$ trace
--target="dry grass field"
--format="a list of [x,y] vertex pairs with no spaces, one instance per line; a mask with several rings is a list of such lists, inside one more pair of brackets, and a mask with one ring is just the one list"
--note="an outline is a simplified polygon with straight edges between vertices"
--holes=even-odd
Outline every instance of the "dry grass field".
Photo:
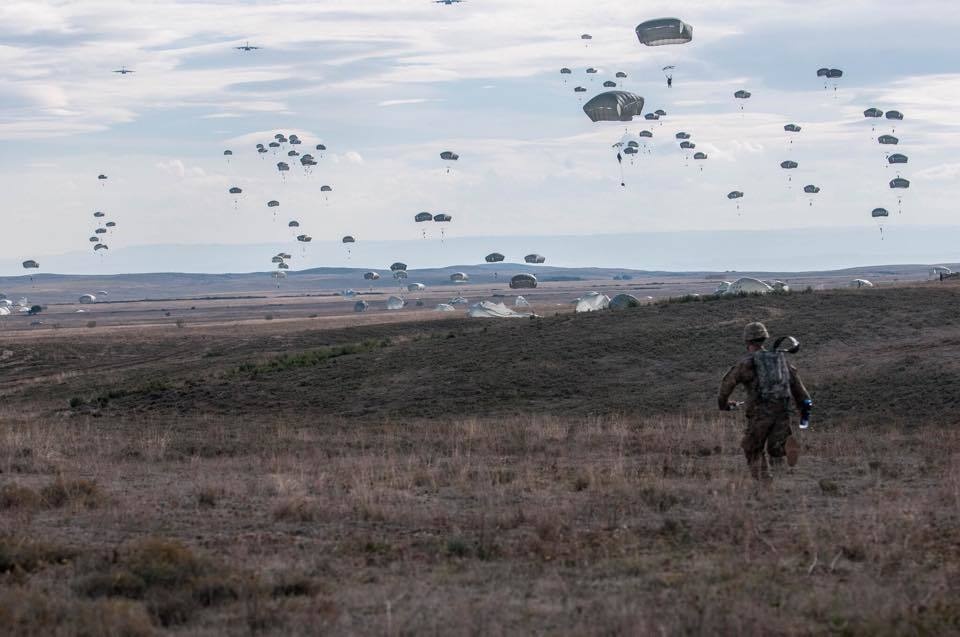
[[[558,634],[939,635],[960,633],[960,367],[960,286],[921,285],[901,288],[668,303],[586,316],[565,313],[515,321],[448,319],[335,326],[299,321],[158,330],[95,329],[0,335],[0,633],[18,635],[275,634]],[[801,433],[802,461],[762,488],[748,478],[739,446],[742,415],[712,411],[717,378],[737,356],[743,322],[764,319],[775,333],[795,333],[805,344],[796,360],[816,401],[814,428]]]

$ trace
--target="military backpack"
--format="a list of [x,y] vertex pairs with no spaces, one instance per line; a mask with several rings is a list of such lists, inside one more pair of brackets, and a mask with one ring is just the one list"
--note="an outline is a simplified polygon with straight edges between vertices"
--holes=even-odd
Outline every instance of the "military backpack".
[[758,351],[753,354],[754,365],[759,398],[764,402],[788,402],[791,396],[790,386],[791,380],[791,375],[785,352],[779,351]]

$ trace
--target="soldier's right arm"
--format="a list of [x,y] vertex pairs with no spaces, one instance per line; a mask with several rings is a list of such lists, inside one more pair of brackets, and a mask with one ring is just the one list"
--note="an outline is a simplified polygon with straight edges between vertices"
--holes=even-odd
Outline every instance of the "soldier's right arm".
[[739,381],[739,377],[740,365],[738,364],[730,368],[721,381],[718,397],[718,408],[723,411],[729,410],[729,400]]

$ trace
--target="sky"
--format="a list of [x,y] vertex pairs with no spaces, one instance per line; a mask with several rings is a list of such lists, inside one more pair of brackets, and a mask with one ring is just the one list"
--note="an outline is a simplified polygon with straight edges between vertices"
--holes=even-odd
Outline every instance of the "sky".
[[[657,255],[684,252],[684,257],[646,260],[625,242],[611,242],[602,265],[662,269],[664,262],[763,269],[751,252],[750,241],[803,229],[804,241],[830,242],[830,260],[796,257],[796,270],[832,265],[957,260],[941,239],[957,225],[960,74],[959,12],[944,11],[944,2],[848,2],[732,0],[646,3],[476,0],[449,7],[424,0],[211,1],[181,0],[7,0],[0,7],[0,188],[6,193],[0,222],[7,246],[0,258],[0,274],[18,274],[24,258],[60,265],[60,271],[178,270],[176,250],[146,250],[146,246],[181,246],[184,266],[212,271],[271,269],[269,246],[286,245],[294,268],[357,263],[339,241],[352,234],[367,267],[382,267],[401,258],[412,267],[477,262],[503,238],[519,261],[524,237],[552,237],[549,263],[584,265],[577,238],[589,235],[662,237]],[[629,74],[620,87],[646,98],[646,112],[661,108],[669,114],[659,122],[591,123],[581,108],[617,70]],[[695,38],[687,45],[648,47],[639,44],[633,28],[645,19],[678,16],[693,26]],[[308,175],[294,158],[254,151],[278,132],[300,135],[302,153],[321,142],[328,148]],[[875,137],[893,131],[910,160],[900,173],[912,182],[901,201],[887,184],[896,174]],[[623,162],[623,187],[613,144],[645,128],[654,133],[646,153]],[[118,226],[103,239],[122,260],[90,250],[98,210]],[[687,160],[673,136],[687,131],[708,160]],[[418,211],[453,214],[442,238],[438,224],[414,224]],[[719,252],[681,238],[715,231],[727,246]],[[870,107],[904,112],[904,121],[865,120],[861,112]],[[835,89],[815,76],[819,66],[845,70]],[[314,241],[300,246],[287,226],[291,219]],[[878,206],[890,210],[883,233],[869,212]],[[667,88],[661,67],[675,65],[673,88]],[[455,164],[439,160],[444,149],[461,155]],[[233,48],[248,42],[263,48],[248,53]],[[794,172],[779,168],[787,158],[800,163]],[[737,89],[750,90],[751,100],[734,100]],[[821,187],[814,197],[802,193],[807,183]],[[280,160],[292,165],[283,177],[275,167]],[[726,194],[743,190],[740,208]],[[802,126],[799,134],[783,132],[789,122]],[[859,238],[837,247],[836,236]]]

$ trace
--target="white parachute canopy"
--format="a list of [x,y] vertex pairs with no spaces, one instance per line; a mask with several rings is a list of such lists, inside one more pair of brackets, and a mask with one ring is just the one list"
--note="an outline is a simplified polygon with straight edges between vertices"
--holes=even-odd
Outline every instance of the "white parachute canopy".
[[403,308],[406,302],[401,298],[396,296],[391,296],[387,302],[387,310],[399,310]]
[[452,312],[457,311],[455,307],[449,304],[443,303],[439,303],[434,309],[435,311],[440,312]]
[[577,300],[576,308],[576,312],[588,312],[606,309],[609,307],[610,301],[609,297],[599,292],[591,291],[585,294]]
[[517,296],[514,303],[514,307],[530,307],[530,303],[522,296]]
[[0,306],[0,316],[6,316],[10,315],[11,312],[8,306]]
[[495,303],[487,301],[481,301],[481,302],[471,305],[467,311],[468,316],[474,318],[522,318],[529,317],[530,313],[521,313],[509,308],[502,303]]
[[728,281],[722,281],[717,287],[714,293],[719,295],[727,293],[732,283]]
[[775,280],[770,284],[774,291],[781,292],[790,292],[790,286],[786,283],[779,280]]
[[412,283],[407,285],[407,290],[411,292],[422,291],[426,289],[425,284],[421,283]]
[[78,300],[80,304],[91,304],[96,302],[96,297],[91,294],[85,294],[80,296]]
[[867,280],[863,279],[855,279],[849,283],[850,288],[870,288],[875,287],[873,283]]
[[739,279],[731,284],[727,290],[726,294],[763,294],[771,292],[773,288],[764,282],[753,278],[745,277]]

